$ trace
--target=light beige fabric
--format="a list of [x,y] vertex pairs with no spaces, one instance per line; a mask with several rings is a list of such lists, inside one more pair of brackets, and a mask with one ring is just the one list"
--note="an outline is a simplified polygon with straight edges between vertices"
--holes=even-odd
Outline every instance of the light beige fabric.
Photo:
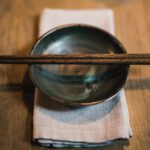
[[[79,108],[70,108],[50,99],[37,89],[36,88],[35,95],[35,100],[33,122],[33,140],[39,143],[44,146],[63,147],[94,147],[99,146],[110,143],[114,140],[119,139],[128,139],[132,134],[131,128],[130,126],[128,110],[125,97],[124,90],[121,91],[116,97],[111,100],[95,105]],[[114,34],[114,25],[113,14],[112,10],[107,9],[101,10],[53,10],[45,9],[42,14],[40,20],[39,34],[41,35],[50,29],[59,25],[71,23],[84,23],[102,28],[113,34]]]

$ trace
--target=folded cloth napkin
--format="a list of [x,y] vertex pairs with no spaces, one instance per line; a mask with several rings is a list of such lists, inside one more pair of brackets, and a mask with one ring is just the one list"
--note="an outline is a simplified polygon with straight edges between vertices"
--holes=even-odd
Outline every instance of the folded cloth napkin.
[[[119,94],[112,99],[95,105],[78,108],[70,108],[58,102],[52,100],[41,92],[38,88],[35,91],[33,122],[33,140],[43,146],[54,147],[93,147],[100,146],[111,143],[113,141],[119,139],[128,139],[132,134],[131,128],[130,126],[128,110],[125,97],[124,90],[121,90]],[[40,20],[40,24],[39,33],[40,35],[46,32],[50,29],[59,25],[71,23],[83,23],[99,27],[110,32],[114,35],[114,27],[113,14],[112,10],[107,9],[101,10],[53,10],[45,9],[42,14]]]

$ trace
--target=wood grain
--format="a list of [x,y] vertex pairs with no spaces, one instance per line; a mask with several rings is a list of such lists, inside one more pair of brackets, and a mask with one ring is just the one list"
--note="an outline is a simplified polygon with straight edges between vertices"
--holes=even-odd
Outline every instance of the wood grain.
[[[34,41],[37,37],[39,16],[42,10],[47,7],[52,8],[79,9],[102,8],[112,8],[115,13],[115,17],[116,35],[130,53],[150,53],[149,49],[150,47],[150,0],[75,0],[33,0],[1,0],[0,3],[0,55],[23,55],[28,54]],[[31,88],[32,84],[26,74],[27,66],[25,65],[20,66],[16,65],[0,65],[0,147],[4,150],[44,150],[44,148],[31,144],[32,134],[33,87]],[[128,81],[125,88],[131,123],[133,131],[133,136],[129,143],[127,142],[123,142],[109,146],[104,147],[99,149],[108,150],[112,149],[117,150],[147,150],[150,146],[150,104],[150,66],[133,66],[131,69]]]

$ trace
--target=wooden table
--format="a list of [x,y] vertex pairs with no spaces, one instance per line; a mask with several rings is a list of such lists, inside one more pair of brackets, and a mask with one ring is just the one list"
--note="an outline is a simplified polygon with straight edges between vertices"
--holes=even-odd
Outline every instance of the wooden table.
[[[150,0],[58,0],[60,1],[52,0],[0,0],[0,55],[9,54],[27,54],[30,50],[31,46],[37,37],[38,31],[39,16],[44,7],[53,8],[78,9],[103,8],[113,8],[115,15],[116,31],[116,35],[125,46],[129,53],[150,53]],[[33,88],[32,84],[27,75],[27,65],[0,65],[0,147],[4,150],[29,150],[33,149],[40,150],[38,149],[44,150],[44,148],[31,144],[32,138],[32,121],[33,99],[34,88]],[[129,143],[124,142],[100,148],[100,149],[107,150],[111,149],[120,150],[126,149],[129,150],[148,150],[150,146],[150,66],[133,66],[131,69],[128,81],[126,84],[126,95],[129,108],[130,118],[133,131],[133,136]]]

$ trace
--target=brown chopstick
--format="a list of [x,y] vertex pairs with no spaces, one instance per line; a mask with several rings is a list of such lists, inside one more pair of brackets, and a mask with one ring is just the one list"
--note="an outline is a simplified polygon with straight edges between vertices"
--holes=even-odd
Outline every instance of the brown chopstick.
[[150,54],[60,54],[52,54],[48,55],[20,55],[6,55],[0,56],[0,64],[96,64],[102,64],[100,65],[107,64],[119,64],[138,65],[150,65]]

